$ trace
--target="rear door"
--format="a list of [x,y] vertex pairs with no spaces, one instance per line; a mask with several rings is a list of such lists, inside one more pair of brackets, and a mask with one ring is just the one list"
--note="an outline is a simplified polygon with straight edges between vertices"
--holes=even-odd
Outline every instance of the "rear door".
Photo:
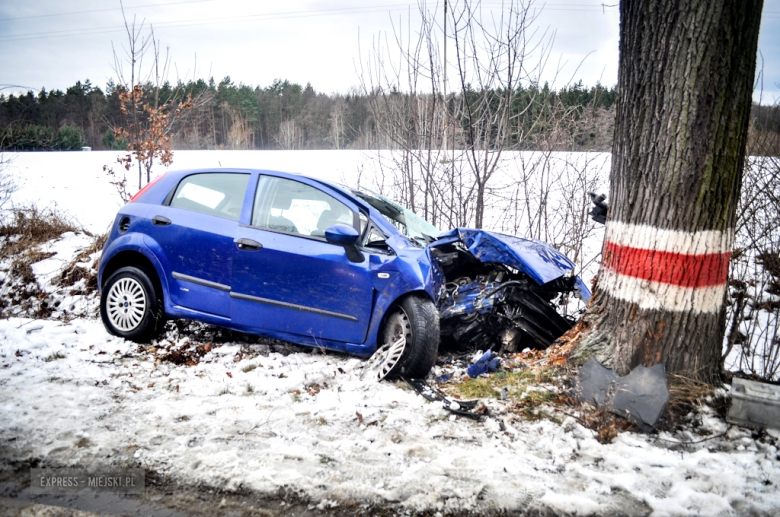
[[159,244],[158,253],[166,271],[171,300],[175,305],[223,317],[230,317],[230,301],[231,277],[234,243],[250,174],[232,173],[198,173],[183,178],[165,204],[157,207],[151,215],[152,227],[147,233],[150,245]]
[[351,201],[335,192],[327,192],[315,182],[260,175],[255,194],[250,225],[239,227],[234,252],[232,283],[232,320],[243,325],[351,343],[362,343],[365,339],[372,307],[373,289],[367,258],[359,263],[350,262],[343,247],[328,243],[324,238],[325,229],[337,223],[348,224],[360,230],[358,209]]

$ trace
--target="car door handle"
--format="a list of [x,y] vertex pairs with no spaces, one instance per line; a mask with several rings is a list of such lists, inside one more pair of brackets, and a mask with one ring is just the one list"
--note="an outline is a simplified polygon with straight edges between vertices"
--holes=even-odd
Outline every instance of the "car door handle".
[[263,248],[262,244],[256,241],[250,239],[242,238],[235,241],[238,249],[246,251],[255,251],[259,250]]
[[152,224],[156,226],[167,226],[171,224],[171,220],[165,217],[157,215],[157,216],[153,217],[152,220]]

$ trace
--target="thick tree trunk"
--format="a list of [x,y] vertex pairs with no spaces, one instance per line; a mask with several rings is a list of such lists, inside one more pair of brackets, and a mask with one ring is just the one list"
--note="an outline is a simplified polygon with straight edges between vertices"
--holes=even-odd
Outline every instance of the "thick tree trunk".
[[639,364],[665,363],[668,372],[676,372],[708,380],[718,373],[725,323],[724,301],[729,259],[734,236],[735,210],[739,196],[755,68],[762,0],[623,0],[620,4],[621,17],[619,78],[610,190],[610,209],[603,252],[603,262],[576,353],[581,358],[591,354],[624,374]]

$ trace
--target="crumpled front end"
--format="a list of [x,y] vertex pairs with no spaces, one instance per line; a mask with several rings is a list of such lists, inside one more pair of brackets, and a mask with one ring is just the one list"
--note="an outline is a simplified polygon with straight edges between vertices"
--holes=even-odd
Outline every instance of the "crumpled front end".
[[510,352],[527,348],[546,348],[576,323],[576,318],[562,311],[570,295],[579,296],[586,304],[590,298],[590,292],[579,277],[572,274],[575,265],[564,255],[546,243],[481,230],[467,229],[455,229],[442,235],[430,245],[431,255],[443,274],[445,281],[439,291],[437,304],[440,314],[443,339],[451,341],[459,348],[464,348]]

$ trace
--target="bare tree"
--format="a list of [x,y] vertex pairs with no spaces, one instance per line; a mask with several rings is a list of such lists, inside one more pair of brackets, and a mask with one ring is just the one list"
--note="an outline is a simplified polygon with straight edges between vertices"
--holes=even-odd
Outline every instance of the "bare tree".
[[330,116],[331,126],[331,137],[335,149],[340,150],[344,146],[345,122],[346,112],[347,108],[343,98],[337,97],[332,107]]
[[[443,115],[440,91],[441,79],[441,61],[439,57],[435,23],[422,2],[419,6],[421,23],[413,32],[411,26],[411,11],[409,15],[406,30],[394,24],[392,43],[385,37],[376,36],[365,63],[361,63],[360,77],[363,91],[369,98],[369,106],[376,129],[386,143],[385,148],[397,151],[389,154],[377,153],[380,159],[389,160],[402,173],[397,186],[403,203],[435,224],[438,217],[436,187],[442,185],[436,181],[437,168],[444,157],[441,147],[442,143]],[[400,51],[398,57],[394,59],[391,49]]]
[[[749,138],[753,155],[746,158],[741,197],[738,208],[735,243],[730,265],[727,304],[727,329],[722,360],[724,368],[775,381],[780,379],[780,264],[780,161],[775,152],[779,132],[768,129],[758,115],[751,123]],[[778,109],[777,104],[763,109]]]
[[539,33],[532,28],[539,11],[532,10],[532,1],[506,1],[497,17],[492,13],[483,16],[483,10],[479,1],[464,0],[453,4],[450,13],[458,92],[457,118],[463,127],[465,156],[475,181],[475,227],[482,228],[485,208],[485,197],[489,181],[500,165],[503,152],[524,136],[516,130],[515,119],[531,105],[517,106],[521,99],[519,92],[520,81],[538,82],[553,39],[545,32]]
[[[2,212],[5,208],[5,205],[10,201],[12,194],[18,190],[18,186],[15,180],[8,170],[8,158],[4,153],[0,153],[0,220],[2,217]],[[2,149],[2,145],[0,145],[0,149]]]
[[[140,189],[146,172],[146,182],[150,181],[152,167],[156,159],[168,166],[173,158],[170,141],[174,125],[184,114],[195,106],[190,96],[182,99],[183,91],[179,88],[162,88],[167,85],[171,64],[168,47],[163,53],[162,45],[155,37],[153,27],[146,31],[144,20],[138,23],[135,17],[130,22],[122,9],[128,46],[123,47],[125,57],[121,57],[114,48],[114,69],[117,79],[121,112],[126,118],[125,124],[113,128],[116,137],[128,139],[127,155],[116,160],[129,172],[134,160],[138,168]],[[144,58],[151,59],[151,65],[144,67]],[[103,170],[115,176],[112,170],[106,166]]]
[[276,140],[280,148],[287,150],[293,150],[301,147],[302,138],[302,134],[301,130],[296,123],[294,119],[286,119],[281,122]]
[[[536,15],[530,2],[515,0],[506,2],[498,15],[488,9],[484,14],[480,1],[449,1],[447,23],[451,30],[443,41],[438,38],[441,27],[434,12],[422,1],[419,5],[419,25],[415,30],[394,26],[392,40],[375,38],[365,63],[361,63],[360,76],[364,91],[369,97],[371,112],[378,131],[386,137],[397,151],[391,155],[402,173],[400,185],[403,200],[411,209],[432,220],[457,225],[469,224],[478,228],[483,226],[490,181],[501,165],[503,151],[514,146],[524,138],[517,120],[535,100],[520,97],[521,82],[537,82],[553,40],[546,32],[533,31],[532,26]],[[440,50],[443,44],[453,46],[453,61],[446,66],[454,69],[456,77],[451,95],[444,96],[444,65]],[[394,57],[392,50],[398,49],[398,56]]]

